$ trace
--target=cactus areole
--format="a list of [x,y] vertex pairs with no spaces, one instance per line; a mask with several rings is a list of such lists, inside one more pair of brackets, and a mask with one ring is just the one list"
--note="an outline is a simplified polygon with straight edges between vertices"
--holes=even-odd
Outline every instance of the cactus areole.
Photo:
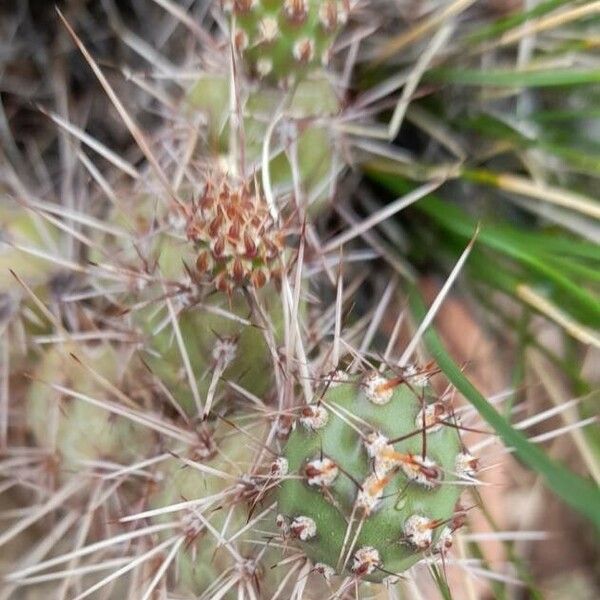
[[425,382],[387,378],[377,373],[371,373],[356,380],[339,383],[332,382],[319,401],[304,408],[282,454],[289,462],[289,477],[281,483],[278,494],[278,522],[286,539],[294,539],[315,565],[327,565],[329,573],[350,574],[368,581],[380,582],[389,575],[399,573],[409,568],[427,553],[444,551],[440,545],[448,546],[458,518],[455,508],[463,487],[457,481],[472,476],[457,468],[464,453],[454,419],[443,402],[435,401],[432,391]]
[[222,0],[223,9],[232,16],[232,42],[236,51],[250,74],[264,80],[284,86],[291,85],[308,72],[328,63],[332,45],[336,34],[348,19],[349,0]]

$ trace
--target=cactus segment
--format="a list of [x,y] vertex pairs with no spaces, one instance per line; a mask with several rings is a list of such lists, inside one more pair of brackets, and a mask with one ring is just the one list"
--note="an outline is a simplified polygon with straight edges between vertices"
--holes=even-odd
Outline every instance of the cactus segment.
[[285,87],[289,87],[308,72],[322,65],[327,65],[330,59],[331,48],[336,35],[348,19],[349,2],[336,0],[222,0],[223,9],[232,16],[232,38],[235,49],[242,58],[244,64],[251,75]]
[[[203,306],[188,305],[182,308],[177,318],[183,344],[193,370],[197,388],[202,401],[206,399],[214,373],[220,387],[217,391],[218,395],[223,386],[219,379],[232,380],[251,393],[261,395],[267,392],[272,382],[269,369],[269,350],[260,328],[238,322],[231,318],[211,313]],[[188,415],[193,415],[197,412],[187,373],[183,367],[181,350],[171,323],[163,311],[151,320],[145,320],[141,314],[138,321],[146,340],[141,349],[141,357]],[[250,310],[243,298],[233,298],[231,305],[227,298],[220,294],[221,298],[210,298],[212,307],[248,318]],[[270,292],[263,295],[265,305],[271,307],[276,326],[279,327],[280,311],[276,298],[271,297],[272,290],[264,290]],[[225,355],[218,351],[223,344],[230,345],[230,351]]]
[[[69,352],[76,353],[78,359],[92,366],[97,376],[114,385],[120,384],[121,388],[132,396],[141,392],[136,381],[125,377],[124,370],[127,360],[125,354],[110,346],[75,346],[71,347],[54,347],[45,353],[35,372],[36,379],[30,385],[27,395],[27,421],[39,447],[58,451],[59,463],[59,479],[67,479],[85,468],[86,463],[103,460],[125,465],[146,453],[154,441],[152,431],[124,417],[118,416],[100,405],[104,402],[108,404],[113,398],[112,394],[79,363]],[[77,395],[88,397],[91,401],[80,399]]]
[[[230,534],[243,528],[254,513],[258,514],[265,508],[262,503],[266,490],[275,484],[288,468],[284,460],[280,459],[257,469],[253,474],[247,473],[248,455],[248,446],[230,433],[232,428],[221,421],[204,423],[198,427],[202,443],[182,454],[169,459],[158,466],[156,476],[160,483],[149,497],[149,506],[153,509],[161,509],[186,501],[190,501],[190,506],[177,513],[158,514],[152,518],[157,523],[172,522],[174,518],[179,519],[179,529],[187,539],[177,554],[178,589],[187,594],[203,594],[223,572],[251,566],[251,547],[248,543],[248,555],[241,556],[242,560],[238,560],[218,543],[211,531],[218,531]],[[258,439],[266,433],[264,425],[260,425],[253,431]],[[240,539],[249,540],[253,538],[253,528],[249,528]],[[271,561],[277,561],[276,550],[268,554]]]
[[[294,190],[294,178],[290,158],[291,146],[295,145],[293,152],[296,158],[298,181],[306,202],[310,204],[326,197],[329,192],[336,153],[336,136],[330,125],[331,118],[340,111],[340,101],[333,87],[325,78],[317,77],[300,82],[295,89],[288,92],[263,87],[244,89],[236,99],[239,103],[243,121],[242,135],[246,164],[260,166],[264,143],[268,128],[275,115],[281,110],[282,119],[271,141],[271,159],[269,163],[270,182],[275,194],[280,197]],[[231,121],[231,82],[226,75],[205,75],[197,80],[186,96],[185,105],[190,119],[197,120],[199,114],[206,123],[209,151],[221,154],[225,162],[229,160],[231,136],[241,135]]]
[[30,286],[34,287],[48,283],[53,275],[59,272],[59,266],[41,257],[33,256],[27,249],[47,248],[50,255],[60,237],[60,231],[32,211],[13,207],[7,202],[5,206],[0,206],[0,293],[8,293],[15,289],[15,279],[10,273],[11,269]]
[[297,525],[289,528],[288,535],[296,539],[313,563],[329,565],[338,574],[352,574],[365,580],[379,582],[390,574],[402,572],[415,563],[440,540],[445,524],[452,521],[462,487],[456,484],[458,464],[469,463],[463,457],[461,441],[457,430],[444,424],[448,414],[448,406],[438,420],[416,425],[420,414],[432,414],[432,390],[428,387],[418,388],[374,372],[358,380],[331,385],[318,403],[304,407],[299,420],[301,425],[292,432],[282,454],[289,462],[290,475],[297,475],[282,482],[278,494],[278,511],[286,521]]
[[[232,380],[253,394],[263,395],[271,386],[270,353],[261,324],[244,292],[250,289],[267,314],[275,332],[281,329],[281,303],[274,283],[284,262],[286,230],[275,225],[265,202],[254,184],[241,182],[215,169],[206,172],[204,183],[197,191],[186,190],[186,201],[181,206],[157,205],[156,199],[142,194],[133,196],[121,209],[134,227],[122,222],[117,210],[111,215],[112,221],[129,230],[130,236],[102,236],[97,245],[107,251],[131,277],[129,289],[119,299],[118,311],[125,317],[110,317],[116,328],[128,327],[137,352],[131,366],[158,396],[166,392],[188,416],[198,416],[200,405],[219,403],[226,388],[222,380]],[[92,260],[101,260],[92,254]]]

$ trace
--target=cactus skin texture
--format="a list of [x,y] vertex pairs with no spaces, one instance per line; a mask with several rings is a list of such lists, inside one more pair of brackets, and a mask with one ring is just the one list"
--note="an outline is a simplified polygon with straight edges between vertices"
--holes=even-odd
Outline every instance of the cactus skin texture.
[[[226,531],[237,531],[242,529],[249,519],[249,511],[257,498],[251,493],[256,489],[260,491],[269,483],[267,478],[254,479],[249,475],[240,474],[238,480],[213,477],[182,463],[182,458],[200,463],[209,468],[232,474],[232,464],[242,464],[248,459],[248,447],[235,436],[231,436],[231,428],[221,422],[204,424],[198,428],[203,442],[182,456],[171,459],[159,465],[160,483],[149,497],[149,506],[153,508],[168,507],[185,499],[202,499],[221,492],[231,492],[211,516],[209,525],[222,532],[227,521]],[[178,591],[189,594],[200,595],[224,572],[236,568],[236,562],[228,552],[218,548],[217,543],[193,508],[179,514],[180,528],[186,536],[185,546],[177,555]],[[153,518],[158,523],[173,520],[173,513]],[[251,528],[242,539],[251,539],[253,532]],[[254,507],[258,513],[264,508],[261,502]],[[256,432],[257,436],[265,435],[264,426]],[[274,552],[270,559],[274,563],[277,559]]]
[[285,87],[294,83],[308,72],[329,61],[329,54],[336,34],[341,26],[347,21],[349,9],[348,2],[336,0],[222,0],[223,9],[233,15],[233,43],[250,74]]
[[[285,229],[273,226],[264,199],[250,186],[217,170],[208,170],[203,185],[196,190],[186,190],[190,199],[178,208],[157,206],[154,197],[135,193],[123,206],[129,220],[137,224],[128,237],[100,236],[97,244],[117,260],[120,266],[133,274],[129,289],[119,300],[119,309],[125,316],[114,315],[110,321],[116,327],[125,328],[137,342],[135,359],[138,376],[147,380],[152,372],[148,387],[156,390],[159,381],[188,416],[199,416],[188,373],[184,366],[181,347],[185,348],[199,397],[206,398],[214,378],[217,385],[214,391],[218,399],[224,387],[219,379],[234,380],[256,395],[266,394],[272,382],[269,351],[262,332],[244,294],[245,289],[255,291],[277,332],[280,328],[281,312],[275,282],[284,252]],[[121,212],[114,210],[108,219],[119,226],[127,227]],[[165,285],[176,318],[172,319],[164,299]],[[173,329],[174,320],[178,324],[181,346]],[[102,255],[92,255],[92,261],[102,261]]]
[[[274,154],[269,165],[270,180],[274,191],[278,196],[295,191],[292,170],[288,153],[293,142],[295,149],[299,182],[305,202],[310,205],[313,213],[319,212],[330,191],[330,183],[335,160],[341,160],[336,151],[337,135],[330,125],[332,118],[340,112],[340,100],[330,82],[322,74],[302,81],[292,90],[284,91],[262,85],[240,89],[237,96],[243,118],[243,141],[244,155],[248,164],[260,164],[263,147],[269,124],[274,115],[285,106],[282,116],[286,135],[282,137],[280,127],[271,141],[271,150]],[[203,148],[204,152],[214,152],[225,158],[230,151],[230,142],[232,135],[237,135],[236,127],[230,122],[231,81],[227,74],[205,74],[196,81],[185,98],[184,108],[194,120],[200,113],[207,124],[208,148]]]
[[283,481],[278,492],[279,523],[285,535],[294,538],[314,564],[331,573],[349,573],[367,581],[380,582],[388,575],[403,572],[421,559],[425,551],[436,550],[441,536],[450,534],[461,487],[449,482],[456,481],[457,458],[463,455],[457,429],[442,425],[439,421],[449,418],[441,402],[428,403],[425,450],[427,459],[423,460],[424,439],[422,406],[433,399],[431,389],[372,374],[357,381],[336,384],[332,383],[320,402],[306,406],[283,451],[283,456],[289,461],[289,473],[302,476]]
[[59,270],[43,259],[26,255],[14,246],[22,245],[28,247],[37,247],[44,241],[44,234],[55,242],[59,239],[59,232],[53,227],[42,222],[40,218],[28,211],[11,206],[10,202],[6,202],[6,206],[0,206],[0,293],[15,292],[15,279],[10,275],[10,270],[16,271],[23,280],[33,287],[41,283],[45,283]]
[[[65,347],[53,347],[44,354],[34,373],[35,378],[27,392],[27,422],[39,446],[56,452],[58,480],[65,481],[78,475],[85,461],[107,460],[127,463],[146,453],[152,446],[155,437],[148,429],[87,402],[76,399],[56,388],[49,388],[48,382],[74,390],[79,394],[91,396],[97,399],[111,399],[110,395],[90,374],[81,364],[93,364],[96,374],[128,391],[136,389],[138,382],[125,375],[123,365],[127,364],[127,353],[109,346],[87,346],[71,344]],[[69,352],[77,353],[76,360]]]

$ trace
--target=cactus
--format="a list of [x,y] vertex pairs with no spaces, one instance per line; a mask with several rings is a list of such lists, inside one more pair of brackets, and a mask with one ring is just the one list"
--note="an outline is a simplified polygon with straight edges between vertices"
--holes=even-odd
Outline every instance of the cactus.
[[[202,75],[187,92],[184,105],[193,120],[199,114],[206,120],[208,145],[203,151],[223,153],[229,165],[243,159],[243,168],[251,171],[262,167],[262,156],[266,136],[274,115],[279,115],[281,122],[272,135],[270,147],[269,176],[270,184],[279,197],[294,192],[297,204],[320,206],[329,195],[335,176],[338,140],[336,132],[330,127],[330,119],[341,111],[341,102],[335,89],[320,67],[319,61],[294,59],[293,47],[310,37],[309,45],[320,51],[331,43],[336,32],[347,19],[350,6],[345,2],[311,2],[224,2],[224,7],[232,17],[230,24],[237,49],[241,51],[241,41],[250,36],[257,42],[242,52],[242,63],[250,74],[263,70],[266,63],[274,65],[267,78],[262,77],[258,84],[240,85],[241,75],[236,84],[230,76],[222,72],[209,72]],[[286,83],[281,90],[268,84],[285,76]],[[230,156],[237,143],[242,145],[241,153]]]
[[[74,492],[71,501],[93,502],[86,484],[114,473],[122,477],[102,509],[110,523],[147,521],[153,533],[141,539],[168,554],[169,589],[184,595],[210,594],[223,572],[235,586],[250,586],[271,595],[288,588],[281,571],[264,567],[281,561],[280,547],[299,541],[298,567],[304,577],[311,575],[314,597],[324,597],[331,576],[346,573],[374,583],[413,565],[427,548],[417,534],[424,526],[433,547],[453,526],[459,489],[449,481],[461,448],[456,429],[423,426],[415,421],[432,391],[399,381],[384,392],[385,402],[364,397],[386,386],[374,380],[327,381],[324,396],[301,407],[300,389],[305,401],[313,400],[308,379],[329,365],[327,344],[314,350],[315,359],[304,357],[304,321],[312,325],[321,315],[311,307],[311,287],[302,276],[297,233],[323,210],[335,177],[335,136],[328,120],[340,111],[340,100],[318,66],[347,15],[347,2],[231,2],[233,38],[249,75],[261,74],[260,80],[237,95],[242,121],[231,118],[232,81],[225,75],[209,73],[198,79],[183,99],[184,115],[194,122],[199,112],[206,120],[206,137],[191,152],[200,167],[193,178],[184,178],[175,198],[149,194],[142,182],[103,214],[110,227],[91,228],[88,259],[102,275],[120,273],[117,293],[94,295],[72,315],[65,331],[54,318],[48,327],[60,340],[49,346],[31,366],[34,381],[26,388],[24,422],[26,432],[52,459],[44,468],[48,490],[60,485]],[[280,110],[281,125],[273,130],[267,191],[253,171],[263,168],[264,140],[276,110]],[[391,456],[370,464],[366,442],[376,433],[375,445]],[[74,283],[76,291],[84,295],[95,283],[93,271]],[[360,423],[361,433],[337,412],[327,412],[335,406]],[[43,303],[50,282],[36,280]],[[262,547],[255,540],[263,533],[276,543]],[[368,507],[368,492],[387,482]],[[276,35],[255,44],[256,31]],[[408,440],[394,441],[416,428],[419,432]],[[428,456],[420,456],[423,435],[427,440]],[[98,332],[100,341],[86,341],[85,335]],[[345,526],[351,512],[350,524],[360,524],[360,532]],[[246,36],[254,41],[245,48],[238,41]],[[342,563],[330,566],[334,554]]]
[[[371,114],[392,105],[385,96],[398,82],[386,82],[347,111],[355,97],[344,98],[337,86],[344,77],[323,68],[354,3],[346,0],[223,0],[224,16],[216,15],[211,50],[198,56],[204,69],[163,106],[167,117],[153,137],[125,119],[148,162],[142,165],[103,149],[107,172],[100,172],[85,156],[81,189],[100,190],[112,201],[80,202],[78,193],[54,200],[68,207],[64,214],[50,201],[36,199],[18,210],[0,209],[3,248],[0,269],[13,268],[22,286],[0,272],[0,327],[10,351],[0,346],[0,401],[10,392],[10,431],[0,428],[0,441],[14,454],[2,465],[19,504],[33,496],[24,518],[0,535],[0,542],[24,546],[5,579],[9,595],[28,589],[36,597],[160,598],[339,598],[380,596],[402,579],[418,576],[418,562],[445,568],[454,537],[468,518],[460,492],[478,484],[479,460],[463,445],[462,423],[453,406],[453,389],[439,394],[436,365],[407,366],[424,332],[419,328],[406,356],[396,361],[395,352],[406,331],[380,327],[390,303],[403,304],[401,286],[392,281],[383,291],[381,272],[362,259],[385,256],[398,272],[409,273],[372,230],[388,209],[357,223],[352,204],[332,195],[348,157],[341,131],[369,132]],[[367,139],[359,149],[391,157],[394,150]],[[447,136],[430,116],[412,112],[447,142]],[[371,241],[376,252],[352,244],[360,234]],[[359,27],[349,55],[353,55],[367,28]],[[370,3],[356,3],[365,25]],[[398,231],[389,223],[383,234],[395,240]],[[338,237],[340,222],[331,207],[350,227]],[[174,3],[158,3],[179,15]],[[417,165],[417,178],[427,170]]]
[[[39,446],[55,453],[57,480],[64,481],[93,466],[95,462],[102,460],[125,464],[148,452],[153,442],[152,431],[123,417],[116,417],[96,403],[111,397],[101,379],[119,387],[124,393],[141,392],[133,381],[128,380],[126,352],[110,346],[85,346],[79,344],[48,350],[33,374],[35,378],[27,393],[27,423]],[[73,390],[74,395],[85,395],[94,399],[96,404],[82,401],[63,390]],[[95,377],[90,375],[89,365],[93,365]],[[77,358],[73,357],[69,352],[77,352]]]
[[338,30],[348,20],[349,0],[221,0],[225,11],[231,13],[233,26],[232,37],[234,47],[241,56],[246,67],[252,75],[278,84],[283,87],[289,87],[319,65],[326,65],[330,59],[331,46]]
[[[232,138],[242,138],[243,155],[247,170],[260,169],[262,165],[262,154],[269,125],[275,114],[281,114],[280,125],[275,131],[270,144],[269,179],[274,192],[279,197],[292,193],[298,196],[297,203],[314,208],[312,212],[317,213],[329,196],[338,162],[338,136],[331,126],[331,119],[340,112],[340,100],[332,84],[322,74],[300,82],[293,90],[283,91],[262,86],[248,86],[237,92],[236,100],[242,115],[241,128],[234,126],[231,116],[237,109],[231,106],[232,82],[228,75],[211,73],[201,76],[188,91],[184,105],[192,120],[200,115],[207,123],[207,147],[199,147],[199,154],[216,152],[231,169],[238,156],[231,157]],[[298,180],[294,181],[293,169],[297,170]]]
[[457,430],[449,426],[451,415],[448,403],[433,400],[425,377],[411,378],[385,377],[377,372],[370,372],[355,382],[334,373],[328,387],[316,403],[304,407],[297,427],[284,448],[283,455],[288,461],[290,472],[301,476],[282,482],[278,494],[278,507],[281,524],[288,535],[297,540],[312,562],[331,573],[352,573],[368,581],[380,582],[387,576],[403,572],[420,559],[425,551],[436,547],[443,532],[446,538],[457,516],[455,510],[462,488],[452,483],[466,474],[458,459],[463,454]]
[[59,238],[59,231],[46,223],[38,216],[20,207],[12,206],[10,202],[0,208],[0,243],[7,244],[0,254],[0,293],[7,293],[14,289],[15,280],[10,275],[10,269],[17,271],[24,280],[34,288],[41,283],[47,283],[52,276],[59,271],[56,267],[49,269],[48,262],[42,258],[34,257],[25,258],[18,248],[20,245],[35,247],[44,242],[55,243]]

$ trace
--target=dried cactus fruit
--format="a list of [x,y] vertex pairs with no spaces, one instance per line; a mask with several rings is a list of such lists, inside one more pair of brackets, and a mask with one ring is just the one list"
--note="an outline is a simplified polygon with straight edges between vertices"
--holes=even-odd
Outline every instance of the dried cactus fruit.
[[232,15],[232,38],[235,49],[241,56],[250,74],[287,87],[295,82],[309,71],[329,62],[331,47],[340,27],[347,22],[349,10],[349,0],[222,0],[223,9]]
[[211,280],[216,289],[231,295],[235,289],[250,286],[259,289],[272,279],[277,278],[281,266],[279,259],[284,249],[285,232],[277,227],[264,199],[255,187],[247,182],[238,183],[223,177],[215,182],[208,180],[202,195],[193,205],[188,215],[187,236],[197,250],[196,273],[199,277]]
[[380,582],[387,576],[404,571],[415,563],[438,541],[446,524],[452,521],[462,488],[456,484],[456,463],[462,464],[462,443],[446,409],[437,419],[419,423],[419,416],[430,415],[433,397],[430,387],[415,388],[401,378],[393,378],[373,371],[358,380],[330,385],[318,402],[305,408],[283,451],[293,477],[282,482],[278,494],[278,510],[289,522],[314,522],[310,536],[290,528],[288,535],[295,538],[311,561],[328,565],[339,574],[352,574],[365,580]]

